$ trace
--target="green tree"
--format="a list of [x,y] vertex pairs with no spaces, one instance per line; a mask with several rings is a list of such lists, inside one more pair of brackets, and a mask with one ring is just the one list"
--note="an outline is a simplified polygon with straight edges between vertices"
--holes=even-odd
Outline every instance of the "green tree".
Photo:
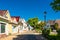
[[38,24],[38,18],[30,18],[30,20],[29,18],[27,22],[35,29],[37,24]]
[[54,24],[56,31],[58,28],[58,23],[56,23]]
[[43,22],[39,22],[41,23],[37,24],[37,27],[42,30],[45,25],[45,23]]
[[50,4],[55,11],[60,11],[60,0],[53,0],[55,1],[51,2],[51,4]]
[[28,21],[28,25],[29,23],[31,27],[32,26],[36,32],[42,32],[42,30],[45,25],[45,23],[43,22],[39,22],[38,18],[32,18],[28,19],[27,23]]

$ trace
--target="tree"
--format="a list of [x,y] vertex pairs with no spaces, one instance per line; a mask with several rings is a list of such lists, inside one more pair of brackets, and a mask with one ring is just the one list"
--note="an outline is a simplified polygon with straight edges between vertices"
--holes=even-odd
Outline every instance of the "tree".
[[58,28],[58,23],[55,23],[54,26],[57,31]]
[[38,18],[30,18],[30,20],[29,18],[27,22],[35,29],[37,24],[38,24]]
[[43,22],[39,22],[41,23],[37,24],[37,29],[38,27],[41,31],[45,25],[45,23]]
[[55,11],[60,11],[60,0],[53,0],[55,1],[51,2],[51,4],[50,4]]

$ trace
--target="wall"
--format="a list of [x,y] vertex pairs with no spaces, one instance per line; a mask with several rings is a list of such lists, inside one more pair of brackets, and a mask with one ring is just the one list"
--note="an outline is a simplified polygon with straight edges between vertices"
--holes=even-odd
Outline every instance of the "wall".
[[6,32],[5,32],[8,36],[10,32],[12,35],[12,25],[7,23],[6,24]]
[[[9,24],[6,25],[8,29],[9,34],[10,33],[12,33],[12,24],[7,23]],[[11,23],[11,17],[9,12],[8,9],[6,13],[8,13],[5,15],[9,18],[7,18]],[[7,30],[6,29],[6,31],[7,31]]]

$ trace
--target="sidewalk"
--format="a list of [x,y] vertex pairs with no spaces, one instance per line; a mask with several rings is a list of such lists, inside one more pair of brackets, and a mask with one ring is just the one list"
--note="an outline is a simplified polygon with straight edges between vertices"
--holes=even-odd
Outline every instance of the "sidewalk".
[[17,37],[15,33],[14,35],[9,35],[6,37],[0,38],[0,40],[13,40],[13,38]]
[[20,35],[25,32],[20,32],[22,33],[18,33],[10,35],[9,35],[6,37],[0,38],[0,40],[14,40],[12,39],[17,37],[17,35]]

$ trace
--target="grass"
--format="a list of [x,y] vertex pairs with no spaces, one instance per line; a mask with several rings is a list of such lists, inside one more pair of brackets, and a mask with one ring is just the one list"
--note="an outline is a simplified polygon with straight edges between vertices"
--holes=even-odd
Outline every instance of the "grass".
[[60,40],[60,36],[57,35],[59,34],[49,34],[47,37],[48,40]]
[[57,36],[57,34],[55,33],[51,33],[48,35]]

